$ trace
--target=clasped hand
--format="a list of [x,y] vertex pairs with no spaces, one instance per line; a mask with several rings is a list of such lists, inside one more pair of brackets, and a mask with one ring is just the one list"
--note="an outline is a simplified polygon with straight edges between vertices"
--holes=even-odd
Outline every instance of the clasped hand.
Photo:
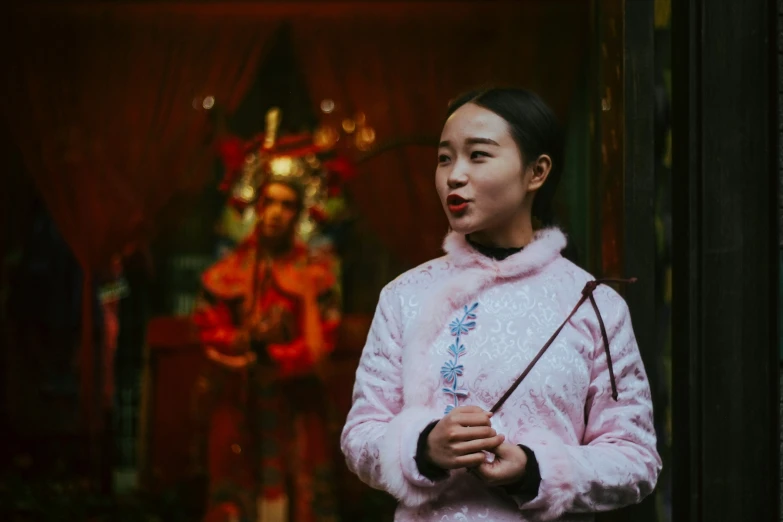
[[[525,453],[518,446],[505,442],[505,435],[499,434],[491,427],[490,419],[492,414],[476,406],[466,406],[456,408],[438,422],[429,435],[427,441],[427,456],[436,465],[446,470],[466,468],[491,486],[499,486],[514,483],[524,476],[527,460]],[[484,451],[495,453],[494,462],[487,462]]]

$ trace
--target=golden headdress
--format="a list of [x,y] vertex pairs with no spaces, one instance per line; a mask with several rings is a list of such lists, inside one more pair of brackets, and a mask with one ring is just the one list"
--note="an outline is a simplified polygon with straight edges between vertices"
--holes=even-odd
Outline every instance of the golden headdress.
[[[341,196],[341,185],[355,174],[354,164],[335,150],[340,135],[331,127],[321,126],[314,134],[306,133],[279,136],[279,131],[282,114],[279,108],[272,108],[266,113],[264,133],[247,142],[243,142],[237,138],[226,138],[219,144],[226,171],[222,189],[228,192],[231,206],[252,219],[253,207],[264,185],[273,181],[285,183],[295,189],[302,199],[303,213],[299,228],[299,235],[305,241],[309,240],[321,225],[340,219],[345,213],[345,205]],[[369,135],[374,141],[374,133],[364,132],[365,139]]]

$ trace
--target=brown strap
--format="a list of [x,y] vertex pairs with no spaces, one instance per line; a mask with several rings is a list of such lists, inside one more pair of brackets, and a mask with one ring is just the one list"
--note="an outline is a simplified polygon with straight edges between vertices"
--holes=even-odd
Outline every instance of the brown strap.
[[604,278],[604,279],[589,281],[582,291],[582,296],[576,305],[568,316],[548,340],[512,385],[489,411],[493,413],[497,412],[523,381],[554,341],[568,322],[569,322],[584,302],[589,299],[597,316],[604,344],[612,389],[612,396],[615,401],[619,400],[609,348],[608,338],[603,320],[592,292],[601,284],[612,283],[635,283],[637,278],[623,279]]
[[616,402],[618,399],[618,394],[613,369],[613,365],[609,348],[608,338],[603,320],[594,297],[592,293],[589,294],[589,299],[598,319],[604,345],[604,349],[607,357],[607,363],[612,391],[612,397]]

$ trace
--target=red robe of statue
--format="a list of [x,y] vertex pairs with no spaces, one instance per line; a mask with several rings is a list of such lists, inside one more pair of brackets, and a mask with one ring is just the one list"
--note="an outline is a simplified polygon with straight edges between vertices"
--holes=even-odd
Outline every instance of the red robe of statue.
[[335,521],[337,516],[331,471],[331,439],[328,429],[329,406],[322,381],[318,376],[319,364],[333,348],[340,317],[335,258],[325,250],[317,254],[301,244],[295,244],[289,252],[276,258],[269,257],[253,236],[203,274],[203,297],[194,316],[209,360],[208,368],[197,384],[195,408],[201,428],[197,455],[205,464],[209,479],[209,500],[207,520],[232,520],[252,522],[284,522]]

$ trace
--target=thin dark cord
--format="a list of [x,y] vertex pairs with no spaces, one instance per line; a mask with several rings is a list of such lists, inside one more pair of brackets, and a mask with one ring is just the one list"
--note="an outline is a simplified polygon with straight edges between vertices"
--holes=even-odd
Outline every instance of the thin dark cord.
[[637,282],[636,278],[625,279],[611,278],[604,278],[604,279],[589,281],[582,291],[582,296],[571,312],[535,356],[525,369],[510,387],[490,410],[491,413],[496,413],[519,386],[557,337],[565,326],[571,319],[587,299],[589,299],[597,316],[604,344],[612,389],[612,397],[616,402],[618,399],[618,395],[609,347],[608,337],[603,320],[594,298],[593,292],[599,285],[609,283],[618,283],[629,284]]
[[607,360],[608,369],[610,376],[610,381],[612,389],[612,397],[616,402],[618,399],[618,394],[615,379],[609,345],[608,337],[602,317],[594,297],[592,293],[589,294],[589,299],[598,319]]

